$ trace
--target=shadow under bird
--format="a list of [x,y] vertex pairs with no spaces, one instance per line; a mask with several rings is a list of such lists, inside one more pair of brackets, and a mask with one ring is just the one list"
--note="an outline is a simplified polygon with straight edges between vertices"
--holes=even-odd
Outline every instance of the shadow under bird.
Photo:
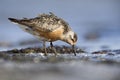
[[48,14],[41,14],[38,16],[37,17],[28,19],[28,18],[19,19],[11,18],[7,18],[12,22],[13,22],[19,25],[20,25],[20,26],[24,31],[29,33],[35,36],[39,39],[43,41],[43,46],[45,51],[45,55],[47,55],[46,47],[45,42],[47,42],[45,41],[50,42],[51,49],[53,50],[55,55],[57,55],[57,53],[52,43],[53,42],[59,40],[66,42],[71,45],[72,45],[72,47],[74,55],[76,55],[76,53],[75,48],[74,48],[77,41],[77,36],[75,32],[70,28],[68,23],[62,19],[58,17],[52,13],[51,12]]

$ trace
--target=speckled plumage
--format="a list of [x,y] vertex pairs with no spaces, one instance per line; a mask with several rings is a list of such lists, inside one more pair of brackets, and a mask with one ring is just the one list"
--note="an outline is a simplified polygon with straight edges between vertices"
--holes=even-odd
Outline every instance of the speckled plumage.
[[66,30],[65,31],[64,33],[68,31],[70,28],[67,22],[66,23],[63,19],[59,18],[52,13],[50,11],[50,14],[44,14],[44,13],[40,15],[37,16],[37,17],[29,19],[27,18],[20,19],[16,19],[16,22],[15,20],[13,21],[23,25],[28,26],[30,28],[35,29],[39,29],[41,31],[46,32],[50,32],[62,26],[64,26],[62,27]]
[[75,32],[73,32],[71,28],[70,28],[68,23],[62,19],[56,16],[52,13],[51,12],[48,14],[44,14],[44,13],[37,16],[38,17],[28,19],[28,18],[19,19],[9,18],[7,18],[11,21],[20,25],[22,25],[21,28],[25,31],[34,35],[40,39],[42,36],[43,40],[44,41],[48,41],[52,43],[52,42],[57,40],[61,40],[70,44],[71,45],[75,45],[77,40],[77,36]]

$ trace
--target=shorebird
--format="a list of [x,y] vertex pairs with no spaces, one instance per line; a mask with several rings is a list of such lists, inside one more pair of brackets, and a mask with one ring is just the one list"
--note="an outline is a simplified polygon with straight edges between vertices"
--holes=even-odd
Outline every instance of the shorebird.
[[76,54],[74,47],[76,45],[77,39],[77,35],[70,27],[68,23],[61,18],[57,17],[56,15],[51,12],[48,14],[44,14],[46,13],[41,14],[34,18],[28,18],[18,19],[12,18],[8,18],[10,21],[15,23],[19,25],[20,25],[20,26],[24,31],[29,33],[35,36],[39,39],[43,41],[43,46],[45,51],[45,55],[47,55],[46,47],[46,43],[44,42],[47,42],[45,41],[50,42],[51,49],[54,51],[55,55],[57,55],[57,53],[54,47],[52,42],[59,40],[63,41],[73,46],[72,47],[73,51],[75,56]]

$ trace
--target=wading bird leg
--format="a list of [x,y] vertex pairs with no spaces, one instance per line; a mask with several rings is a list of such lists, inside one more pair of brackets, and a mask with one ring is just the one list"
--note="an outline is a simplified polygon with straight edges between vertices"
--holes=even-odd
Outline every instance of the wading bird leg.
[[43,45],[45,54],[43,55],[47,56],[46,44],[46,41],[43,41]]
[[50,42],[51,49],[54,51],[55,57],[57,54],[56,49],[54,47],[52,42]]

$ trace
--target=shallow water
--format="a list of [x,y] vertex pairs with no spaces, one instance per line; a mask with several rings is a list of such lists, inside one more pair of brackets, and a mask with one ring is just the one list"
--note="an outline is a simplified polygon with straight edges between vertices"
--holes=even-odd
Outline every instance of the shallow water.
[[59,80],[75,80],[73,79],[78,80],[102,80],[100,79],[107,80],[118,80],[120,79],[119,76],[120,72],[119,67],[114,66],[112,67],[108,65],[98,64],[91,63],[82,61],[69,61],[67,62],[68,61],[61,63],[40,63],[42,64],[33,63],[35,64],[31,63],[21,63],[5,62],[6,63],[1,62],[0,69],[1,69],[0,72],[1,75],[0,76],[2,80],[22,80],[20,79],[25,80],[54,80],[58,79]]
[[[67,21],[70,25],[73,30],[77,33],[78,37],[77,47],[85,51],[84,53],[78,53],[76,57],[74,54],[59,54],[56,58],[55,56],[50,54],[48,57],[43,56],[43,53],[37,53],[21,54],[23,55],[10,53],[6,54],[0,53],[0,80],[54,80],[58,79],[63,80],[98,80],[119,80],[120,71],[119,66],[120,68],[120,42],[119,44],[120,38],[119,36],[120,32],[120,17],[119,13],[120,1],[118,0],[102,0],[98,1],[94,0],[79,0],[71,1],[73,0],[58,1],[54,0],[50,1],[45,0],[43,1],[33,0],[35,1],[22,0],[18,1],[14,0],[5,1],[7,0],[1,0],[0,3],[0,51],[5,51],[14,49],[18,49],[31,47],[33,48],[42,46],[41,42],[40,42],[35,38],[29,34],[24,32],[18,27],[6,19],[9,17],[21,18],[24,17],[33,17],[40,13],[44,13],[53,12],[58,16],[61,17]],[[69,46],[68,44],[60,41],[56,41],[58,42],[54,42],[54,45],[60,46],[65,45],[65,46]],[[49,46],[49,44],[46,45]]]

